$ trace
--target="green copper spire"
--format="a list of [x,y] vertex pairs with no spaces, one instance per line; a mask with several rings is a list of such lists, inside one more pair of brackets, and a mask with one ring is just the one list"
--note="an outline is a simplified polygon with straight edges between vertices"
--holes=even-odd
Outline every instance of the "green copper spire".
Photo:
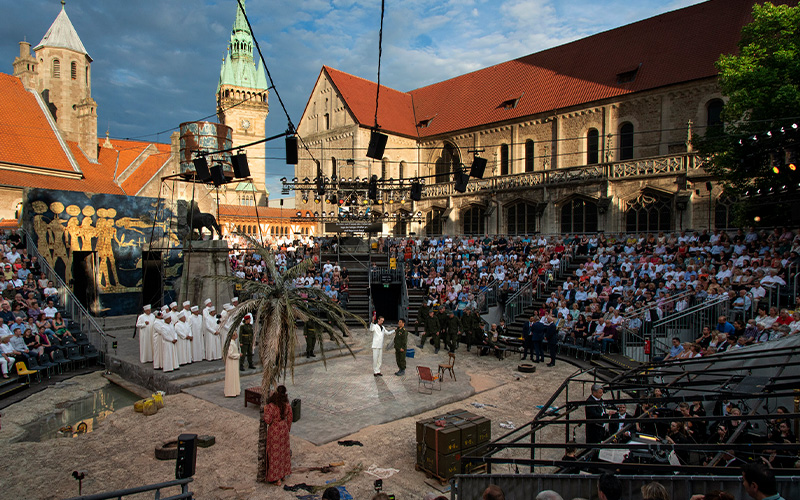
[[[237,13],[231,34],[226,56],[221,67],[220,78],[217,91],[224,85],[236,86],[261,90],[267,90],[266,78],[261,63],[257,69],[253,57],[253,39],[242,9],[239,8],[237,3]],[[245,8],[245,2],[242,0],[242,7]]]

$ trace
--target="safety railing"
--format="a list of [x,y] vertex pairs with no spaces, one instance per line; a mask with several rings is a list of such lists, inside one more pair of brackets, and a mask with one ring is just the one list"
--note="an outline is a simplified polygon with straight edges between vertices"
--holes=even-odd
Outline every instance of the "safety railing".
[[36,257],[43,271],[49,280],[53,282],[58,290],[59,303],[58,308],[64,315],[69,316],[71,320],[78,324],[81,332],[86,334],[91,344],[97,347],[100,354],[100,362],[105,364],[105,358],[109,351],[110,344],[115,337],[104,332],[104,331],[87,309],[83,306],[57,272],[51,266],[48,260],[41,255],[36,244],[27,232],[23,231],[29,254]]
[[481,311],[481,314],[485,314],[489,312],[489,308],[497,306],[497,299],[499,283],[496,279],[490,282],[486,287],[479,292],[475,298],[476,303]]
[[[387,266],[373,266],[370,270],[370,283],[398,284],[401,282],[405,282],[405,275],[402,263],[398,263],[397,267],[393,269]],[[386,282],[384,281],[388,275],[390,281]]]
[[[155,499],[168,500],[191,500],[194,494],[188,490],[189,483],[193,481],[193,477],[184,479],[178,479],[160,483],[124,489],[89,495],[84,495],[67,499],[70,500],[104,500],[117,499],[121,500],[122,498],[149,492],[153,492]],[[180,493],[166,497],[162,497],[162,490],[176,487],[180,487]],[[138,495],[137,498],[142,498]]]
[[504,307],[504,317],[508,323],[512,322],[520,315],[524,312],[524,310],[532,305],[535,297],[538,286],[534,287],[534,282],[529,282],[508,298]]
[[402,278],[401,279],[401,298],[400,309],[398,317],[408,323],[408,317],[410,305],[408,290],[408,284],[405,278],[405,263],[403,262],[398,263],[398,267],[401,271]]

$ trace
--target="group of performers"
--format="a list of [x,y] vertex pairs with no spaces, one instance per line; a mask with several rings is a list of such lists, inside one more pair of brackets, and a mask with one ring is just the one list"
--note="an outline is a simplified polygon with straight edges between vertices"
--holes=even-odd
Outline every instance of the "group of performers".
[[139,338],[140,363],[153,363],[153,367],[168,372],[178,369],[182,365],[205,360],[213,361],[223,357],[222,348],[226,336],[232,325],[234,317],[233,312],[238,305],[238,298],[234,297],[231,302],[225,304],[219,315],[210,298],[205,300],[203,310],[187,301],[183,302],[183,309],[179,309],[176,301],[153,313],[151,305],[145,305],[137,320],[136,327]]

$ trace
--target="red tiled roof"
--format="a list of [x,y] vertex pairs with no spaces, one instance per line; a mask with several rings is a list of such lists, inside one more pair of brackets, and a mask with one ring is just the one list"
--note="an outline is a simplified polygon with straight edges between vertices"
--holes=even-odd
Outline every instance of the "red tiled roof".
[[18,219],[0,219],[0,230],[12,230],[20,228]]
[[102,147],[98,153],[98,163],[93,163],[89,161],[80,149],[77,142],[67,142],[84,176],[82,182],[82,187],[76,189],[65,187],[57,187],[52,189],[59,189],[73,191],[83,191],[93,193],[124,194],[120,188],[114,181],[113,174],[116,161],[116,153],[104,151]]
[[[715,63],[721,53],[737,53],[741,28],[751,20],[751,9],[756,0],[712,0],[707,2],[667,13],[553,48],[404,93],[382,87],[379,123],[387,130],[409,136],[416,136],[416,122],[435,117],[427,126],[419,129],[419,136],[431,136],[562,109],[612,97],[715,76]],[[359,123],[368,127],[373,123],[376,84],[324,66]],[[631,83],[618,83],[618,75],[639,68]],[[507,109],[502,106],[503,101],[520,97],[516,107]]]
[[[375,111],[377,84],[368,80],[345,73],[327,66],[323,66],[323,70],[327,73],[332,82],[342,96],[343,100],[353,114],[358,123],[368,126],[375,126]],[[381,129],[401,135],[416,137],[417,133],[414,118],[414,110],[411,95],[381,85],[378,110],[378,123]]]
[[233,205],[219,204],[219,213],[220,217],[232,217],[255,218],[257,213],[258,217],[269,218],[282,218],[294,217],[297,210],[286,208],[284,209],[272,207],[260,207]]
[[[129,195],[134,195],[140,191],[165,165],[170,160],[171,154],[171,149],[169,144],[152,143],[157,148],[157,152],[149,155],[122,183],[122,189]],[[116,147],[120,147],[119,142],[133,142],[131,141],[111,141]],[[128,166],[119,168],[118,173],[122,172]]]
[[17,77],[0,73],[0,135],[0,161],[49,169],[75,172],[55,132],[48,121],[34,94],[27,91]]

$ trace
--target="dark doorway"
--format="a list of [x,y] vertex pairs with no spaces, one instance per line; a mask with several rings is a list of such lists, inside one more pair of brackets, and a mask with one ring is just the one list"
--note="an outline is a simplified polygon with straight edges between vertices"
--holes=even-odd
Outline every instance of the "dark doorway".
[[402,288],[400,284],[372,284],[372,299],[376,314],[376,316],[383,316],[388,323],[395,323],[400,316],[401,302],[401,294]]
[[142,251],[142,305],[151,304],[154,310],[162,305],[163,295],[163,269],[162,256],[161,252],[150,252]]
[[72,286],[73,292],[80,304],[89,311],[94,314],[98,313],[96,305],[97,291],[95,271],[95,252],[83,251],[72,251],[72,266],[71,270],[72,278]]

